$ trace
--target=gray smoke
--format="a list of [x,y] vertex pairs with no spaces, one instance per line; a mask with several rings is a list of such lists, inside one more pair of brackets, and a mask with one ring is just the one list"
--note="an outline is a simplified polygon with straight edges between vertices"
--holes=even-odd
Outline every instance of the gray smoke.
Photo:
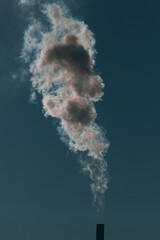
[[60,125],[58,131],[62,141],[66,143],[72,151],[85,153],[86,157],[79,157],[79,161],[82,167],[82,171],[89,173],[90,179],[92,180],[91,189],[94,195],[94,199],[99,210],[103,207],[104,194],[107,189],[107,179],[106,174],[107,168],[107,164],[104,157],[109,145],[108,141],[105,137],[104,132],[95,122],[96,116],[96,111],[93,103],[101,99],[103,95],[102,90],[104,86],[101,77],[96,74],[93,70],[95,62],[94,56],[96,52],[94,47],[95,41],[92,33],[84,22],[72,18],[67,8],[56,4],[43,5],[43,13],[48,19],[51,26],[50,31],[46,32],[43,24],[33,19],[31,24],[26,31],[24,37],[24,45],[21,56],[25,61],[30,63],[30,71],[32,75],[31,81],[33,90],[32,96],[35,96],[34,91],[38,91],[42,96],[43,110],[45,116],[51,116],[60,120]]

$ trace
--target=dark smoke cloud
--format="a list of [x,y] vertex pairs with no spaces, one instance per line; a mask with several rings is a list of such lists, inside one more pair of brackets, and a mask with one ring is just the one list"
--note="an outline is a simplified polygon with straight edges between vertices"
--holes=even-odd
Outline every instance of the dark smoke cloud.
[[67,35],[63,41],[65,42],[63,43],[52,46],[54,47],[48,50],[46,53],[45,63],[48,64],[46,63],[52,64],[50,63],[55,63],[60,66],[67,70],[67,71],[72,72],[78,74],[91,74],[91,64],[90,57],[88,53],[84,48],[83,46],[78,43],[78,40],[76,36],[72,35]]
[[67,106],[67,114],[65,114],[64,119],[70,122],[71,123],[75,124],[79,123],[83,125],[89,124],[94,118],[95,114],[93,110],[93,107],[87,102],[81,100],[79,101],[73,99],[73,100],[68,101]]
[[89,54],[87,50],[80,44],[79,43],[78,39],[75,35],[71,34],[67,34],[63,39],[62,43],[56,44],[51,48],[47,49],[45,53],[44,54],[43,63],[44,65],[51,64],[56,64],[64,69],[69,73],[70,73],[70,83],[78,95],[82,97],[87,96],[88,96],[94,99],[100,98],[102,94],[102,90],[103,86],[101,78],[93,73],[92,68],[93,68],[93,64]]

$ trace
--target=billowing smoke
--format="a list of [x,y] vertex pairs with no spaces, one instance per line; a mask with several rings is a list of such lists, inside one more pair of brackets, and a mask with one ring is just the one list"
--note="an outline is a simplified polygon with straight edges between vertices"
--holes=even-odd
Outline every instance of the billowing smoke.
[[32,23],[25,32],[24,41],[24,45],[21,56],[25,61],[30,63],[30,71],[32,75],[31,79],[33,91],[32,95],[35,100],[35,90],[42,95],[43,111],[44,114],[60,120],[60,126],[57,128],[62,141],[67,144],[72,151],[83,154],[79,155],[78,159],[82,167],[82,171],[88,173],[92,182],[91,189],[94,195],[94,199],[99,211],[102,207],[104,198],[104,194],[107,188],[107,179],[106,174],[107,168],[107,164],[104,157],[109,145],[103,130],[95,123],[96,115],[96,111],[94,106],[94,102],[100,100],[103,94],[102,90],[104,85],[100,76],[95,73],[93,69],[95,62],[94,56],[96,52],[94,48],[95,40],[92,33],[84,22],[72,18],[67,8],[56,4],[49,4],[44,6],[42,11],[49,22],[51,28],[47,31],[45,26],[32,18]]

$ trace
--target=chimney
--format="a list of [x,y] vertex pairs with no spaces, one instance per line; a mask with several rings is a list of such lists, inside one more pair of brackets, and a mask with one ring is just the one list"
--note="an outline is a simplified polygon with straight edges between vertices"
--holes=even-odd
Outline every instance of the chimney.
[[96,236],[96,240],[104,240],[104,224],[97,224],[97,229]]

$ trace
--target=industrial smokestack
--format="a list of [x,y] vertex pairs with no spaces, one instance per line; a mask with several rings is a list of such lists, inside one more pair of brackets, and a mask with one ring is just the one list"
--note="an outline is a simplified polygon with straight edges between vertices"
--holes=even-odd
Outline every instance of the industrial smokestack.
[[96,240],[104,240],[104,224],[97,224],[97,229],[96,236]]

